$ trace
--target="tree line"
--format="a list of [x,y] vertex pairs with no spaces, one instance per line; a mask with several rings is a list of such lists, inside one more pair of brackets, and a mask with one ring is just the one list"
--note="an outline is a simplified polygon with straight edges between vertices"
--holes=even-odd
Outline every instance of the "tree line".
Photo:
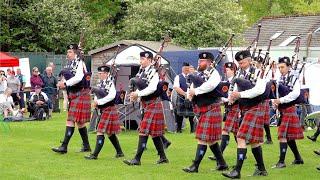
[[263,16],[320,13],[320,1],[315,0],[202,0],[0,0],[0,30],[1,28],[0,45],[1,51],[51,52],[60,53],[65,53],[66,45],[71,42],[78,42],[81,31],[84,31],[85,37],[84,50],[87,51],[123,39],[146,40],[159,41],[166,30],[170,30],[173,43],[188,48],[215,46],[221,46],[231,33],[235,33],[238,38],[234,43],[240,43],[242,40],[240,36],[244,29],[250,26]]

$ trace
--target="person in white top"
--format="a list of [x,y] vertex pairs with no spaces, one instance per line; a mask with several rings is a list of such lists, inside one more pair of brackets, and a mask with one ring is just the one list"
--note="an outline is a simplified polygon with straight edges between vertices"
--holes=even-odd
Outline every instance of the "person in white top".
[[194,128],[194,120],[193,122],[194,115],[192,103],[187,99],[188,80],[189,68],[190,64],[185,62],[184,61],[182,68],[182,73],[177,75],[174,80],[173,88],[178,94],[175,104],[176,104],[175,114],[176,116],[177,129],[177,133],[182,133],[182,127],[183,119],[184,117],[189,119],[190,125],[190,133],[193,133],[195,129]]
[[13,108],[12,108],[14,104],[13,99],[11,95],[12,94],[12,90],[11,88],[7,88],[2,95],[1,93],[0,96],[0,113],[3,113],[4,117],[8,117],[9,113],[12,113],[13,112]]
[[91,111],[90,83],[91,73],[88,72],[85,63],[81,57],[81,53],[82,53],[77,44],[68,44],[67,57],[68,63],[64,69],[59,73],[63,78],[58,82],[57,86],[60,90],[66,88],[68,93],[69,103],[68,115],[67,117],[65,135],[64,139],[62,143],[59,147],[53,148],[52,147],[52,151],[62,154],[67,153],[67,147],[70,140],[74,132],[75,125],[77,125],[80,136],[81,134],[82,143],[82,147],[79,152],[91,152],[86,125],[86,123],[90,121]]
[[[222,118],[220,102],[220,98],[216,92],[214,91],[221,82],[221,78],[219,73],[213,65],[214,61],[214,57],[212,53],[208,52],[202,52],[197,56],[199,56],[198,63],[198,74],[190,74],[191,85],[187,95],[189,100],[192,100],[194,107],[194,112],[198,115],[199,119],[198,124],[195,131],[195,135],[197,140],[197,148],[195,158],[192,164],[188,167],[183,168],[183,171],[190,173],[197,173],[200,164],[206,152],[208,146],[213,154],[215,155],[217,162],[216,170],[222,171],[227,169],[228,166],[224,159],[218,142],[221,140],[221,128]],[[200,79],[198,83],[196,79]]]
[[[309,104],[310,102],[312,112],[315,112],[320,111],[320,88],[318,75],[320,71],[320,57],[319,55],[318,61],[307,66],[305,72],[305,76],[306,84],[309,89]],[[316,132],[311,136],[307,136],[307,138],[313,141],[316,141],[320,133],[320,122],[318,122],[318,126]],[[316,153],[320,155],[320,151],[318,151],[314,153]]]
[[[272,100],[273,105],[279,109],[281,115],[280,118],[280,124],[278,130],[278,135],[280,151],[280,157],[278,163],[272,168],[282,168],[286,167],[285,158],[288,145],[292,151],[294,155],[295,159],[292,164],[304,164],[297,147],[295,140],[303,139],[303,130],[300,124],[295,104],[295,100],[299,97],[300,93],[300,83],[290,72],[291,65],[289,57],[279,57],[278,67],[280,71],[281,76],[277,82],[279,88],[277,88],[277,93],[279,94],[277,98]],[[290,93],[285,93],[285,89],[290,89],[291,87],[292,91],[286,91]]]
[[98,74],[100,82],[97,84],[98,90],[93,88],[92,92],[95,94],[94,98],[94,102],[93,106],[99,109],[101,113],[99,124],[97,126],[97,131],[96,146],[94,152],[90,154],[85,156],[86,159],[92,160],[97,158],[104,144],[105,137],[104,134],[108,134],[107,135],[110,141],[113,145],[116,151],[115,158],[123,157],[124,155],[121,148],[120,144],[116,135],[121,132],[120,126],[120,122],[118,112],[116,106],[115,107],[116,89],[113,80],[110,74],[110,67],[106,66],[99,66],[98,69]]
[[136,77],[136,82],[140,82],[142,87],[138,87],[136,91],[130,93],[130,101],[132,102],[136,101],[140,98],[143,111],[144,111],[142,120],[140,121],[139,138],[138,145],[136,154],[134,158],[130,160],[124,160],[123,162],[128,165],[141,165],[140,161],[144,150],[145,150],[149,135],[151,136],[154,144],[161,158],[156,162],[158,164],[169,163],[165,153],[163,143],[161,137],[164,133],[164,127],[165,123],[164,118],[163,108],[160,97],[162,89],[159,85],[160,80],[159,75],[155,67],[152,66],[153,54],[149,51],[144,51],[140,53],[140,70]]
[[0,73],[0,94],[3,94],[7,87],[7,83],[6,79],[5,72],[1,70]]
[[[253,175],[256,176],[267,176],[267,172],[265,168],[262,152],[263,134],[263,127],[265,119],[265,107],[263,103],[265,103],[265,99],[263,95],[266,88],[267,80],[258,75],[259,70],[251,65],[252,58],[249,50],[244,50],[236,53],[235,58],[239,64],[240,72],[240,76],[238,76],[244,80],[237,82],[234,87],[234,91],[229,95],[229,101],[231,104],[238,100],[242,115],[242,120],[241,124],[237,133],[237,163],[235,167],[230,172],[222,173],[223,176],[230,178],[241,178],[241,169],[245,158],[247,153],[247,145],[250,144],[251,145],[251,149],[256,161],[257,167]],[[251,87],[242,84],[249,84],[246,82],[250,82]]]

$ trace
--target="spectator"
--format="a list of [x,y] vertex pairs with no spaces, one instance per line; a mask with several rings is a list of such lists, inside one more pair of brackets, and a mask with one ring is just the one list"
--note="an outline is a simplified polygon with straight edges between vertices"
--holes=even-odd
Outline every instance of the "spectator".
[[53,109],[58,109],[56,106],[58,105],[56,99],[57,101],[57,86],[56,86],[58,82],[56,77],[53,74],[52,67],[47,67],[45,71],[45,73],[42,77],[42,79],[44,83],[44,87],[43,92],[45,92],[47,95],[49,99],[49,116],[51,116]]
[[21,69],[19,68],[17,68],[17,71],[16,78],[18,78],[20,82],[20,88],[19,97],[20,95],[19,105],[21,109],[24,108],[25,108],[24,94],[24,90],[26,82],[26,80],[25,76],[21,74]]
[[29,101],[30,103],[29,110],[31,114],[32,115],[37,119],[41,119],[45,116],[44,113],[48,113],[48,102],[49,98],[48,97],[45,93],[41,91],[41,87],[38,85],[36,85],[35,88],[35,92],[33,93],[32,94]]
[[49,62],[48,66],[52,68],[52,73],[55,74],[55,67],[56,67],[54,63],[53,62]]
[[8,116],[11,111],[11,113],[13,112],[13,108],[12,108],[14,104],[13,101],[13,99],[11,95],[12,91],[10,88],[6,88],[6,89],[3,94],[0,94],[0,112],[3,113],[5,118],[8,117]]
[[35,86],[37,85],[41,87],[43,87],[44,84],[42,79],[41,78],[39,73],[39,69],[36,67],[35,66],[32,70],[32,75],[30,79],[31,87],[31,92],[34,92],[35,90]]
[[[12,92],[11,96],[12,96],[14,104],[19,104],[20,99],[21,97],[19,96],[20,88],[20,82],[18,78],[14,76],[16,75],[15,74],[14,71],[10,71],[12,72],[9,72],[7,79],[7,87],[10,88],[11,88]],[[24,108],[22,107],[21,107],[19,108]]]
[[7,83],[6,79],[5,72],[1,70],[0,73],[0,94],[3,94],[7,87]]
[[11,69],[9,67],[7,70],[7,74],[6,74],[8,77],[11,72]]

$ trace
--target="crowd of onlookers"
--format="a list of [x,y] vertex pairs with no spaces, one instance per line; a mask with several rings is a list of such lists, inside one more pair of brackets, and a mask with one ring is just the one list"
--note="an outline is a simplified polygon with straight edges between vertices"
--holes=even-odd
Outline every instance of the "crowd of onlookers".
[[[58,91],[57,86],[58,79],[54,73],[55,67],[54,63],[50,62],[42,74],[37,67],[32,67],[32,73],[30,79],[31,88],[26,88],[26,76],[21,73],[21,69],[17,68],[15,72],[12,68],[8,68],[6,72],[0,69],[0,113],[6,118],[12,116],[16,116],[16,114],[22,114],[30,111],[30,117],[36,117],[40,116],[38,111],[42,112],[43,117],[50,118],[52,114],[52,112],[56,112],[60,111],[59,106]],[[63,98],[64,96],[63,110],[66,111],[67,107],[67,94],[65,90],[62,90]]]

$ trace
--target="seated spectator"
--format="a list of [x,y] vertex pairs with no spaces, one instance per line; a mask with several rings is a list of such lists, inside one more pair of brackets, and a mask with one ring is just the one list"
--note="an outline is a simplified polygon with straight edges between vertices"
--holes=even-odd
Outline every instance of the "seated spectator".
[[49,109],[48,106],[48,97],[45,93],[41,91],[41,87],[37,85],[36,87],[35,85],[35,92],[33,93],[32,94],[29,100],[28,110],[30,113],[30,117],[32,116],[37,119],[40,120],[45,119],[43,118],[47,117]]
[[13,107],[14,103],[13,102],[13,98],[11,96],[12,90],[9,88],[7,88],[2,95],[1,93],[0,96],[0,112],[3,113],[4,117],[4,118],[8,117],[9,113],[13,113]]
[[32,70],[32,75],[30,79],[31,87],[31,92],[34,92],[35,90],[35,86],[37,85],[41,87],[45,86],[44,85],[43,81],[40,76],[39,69],[36,67],[35,66]]

